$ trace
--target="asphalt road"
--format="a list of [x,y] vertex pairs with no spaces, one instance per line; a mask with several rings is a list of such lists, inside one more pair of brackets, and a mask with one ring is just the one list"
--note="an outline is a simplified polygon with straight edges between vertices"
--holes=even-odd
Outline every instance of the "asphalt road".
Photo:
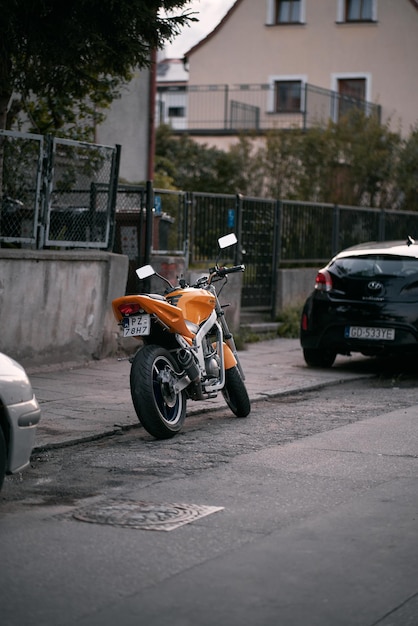
[[[70,446],[38,449],[29,472],[5,480],[0,513],[1,562],[0,587],[3,625],[12,626],[35,622],[48,626],[166,625],[337,626],[415,626],[418,622],[418,435],[418,386],[414,363],[371,363],[353,359],[346,381],[258,399],[248,419],[235,419],[226,408],[190,416],[182,433],[170,441],[156,442],[139,428],[124,429],[109,437]],[[172,530],[159,530],[166,523],[175,525]]]

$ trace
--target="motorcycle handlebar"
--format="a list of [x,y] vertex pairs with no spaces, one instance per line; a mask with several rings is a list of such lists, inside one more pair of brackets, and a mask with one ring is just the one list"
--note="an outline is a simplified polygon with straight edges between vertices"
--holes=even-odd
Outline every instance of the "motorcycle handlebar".
[[219,278],[224,278],[227,274],[245,271],[245,265],[241,264],[236,266],[228,267],[214,267],[209,269],[209,277],[204,276],[198,279],[196,283],[192,287],[200,287],[205,284],[211,284],[217,276]]
[[240,265],[229,267],[221,267],[217,269],[217,274],[220,276],[226,276],[227,274],[246,271],[245,270],[245,265]]

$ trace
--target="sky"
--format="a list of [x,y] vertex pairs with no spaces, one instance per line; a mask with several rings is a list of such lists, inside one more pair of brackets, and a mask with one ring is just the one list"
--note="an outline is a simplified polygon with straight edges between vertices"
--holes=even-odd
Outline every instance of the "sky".
[[193,0],[183,8],[188,11],[191,10],[197,13],[196,18],[200,21],[191,23],[190,27],[184,27],[182,33],[176,37],[172,43],[167,45],[165,49],[165,56],[168,58],[182,58],[187,51],[210,33],[217,25],[235,2],[235,0]]

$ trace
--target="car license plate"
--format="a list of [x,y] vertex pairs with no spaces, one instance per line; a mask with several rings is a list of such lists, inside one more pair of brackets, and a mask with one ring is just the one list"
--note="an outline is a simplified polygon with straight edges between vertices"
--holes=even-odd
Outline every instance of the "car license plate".
[[345,328],[345,337],[348,338],[362,339],[373,340],[395,340],[395,329],[390,328],[370,327],[366,327],[350,326]]
[[136,336],[142,336],[150,334],[151,323],[150,314],[142,314],[140,315],[132,316],[123,318],[122,322],[123,330],[123,337]]

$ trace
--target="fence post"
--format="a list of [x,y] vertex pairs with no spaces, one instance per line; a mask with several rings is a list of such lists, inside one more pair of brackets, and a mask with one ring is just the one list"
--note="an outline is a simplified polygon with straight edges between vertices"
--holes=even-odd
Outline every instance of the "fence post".
[[332,256],[334,256],[339,250],[340,245],[339,241],[340,225],[340,209],[338,205],[334,205],[333,214],[332,238]]
[[194,262],[194,219],[194,196],[193,192],[186,192],[186,196],[185,213],[187,216],[187,230],[188,252],[188,266]]
[[271,319],[274,320],[277,315],[277,290],[278,272],[281,260],[281,237],[282,205],[281,201],[277,200],[274,207],[273,236],[272,274],[272,298]]
[[236,205],[235,203],[236,211],[236,234],[239,244],[236,249],[235,256],[235,264],[237,265],[242,263],[242,256],[243,258],[242,249],[242,218],[243,202],[243,198],[242,194],[236,194]]
[[386,213],[384,208],[382,208],[380,212],[379,219],[379,240],[384,242],[385,238],[385,221]]
[[191,205],[191,192],[183,192],[182,198],[183,210],[183,250],[185,265],[185,270],[188,270],[190,263],[190,221],[189,208]]
[[229,89],[228,85],[225,85],[224,98],[224,128],[228,130],[228,113],[229,93]]
[[154,200],[153,185],[152,181],[146,181],[146,213],[145,236],[145,240],[144,263],[149,265],[151,258],[152,239],[153,227],[153,212]]
[[304,83],[304,102],[303,121],[303,130],[306,131],[307,129],[307,117],[308,97],[308,84]]
[[42,170],[41,198],[40,205],[40,211],[38,223],[37,242],[37,249],[43,249],[45,245],[46,233],[48,225],[50,213],[49,210],[49,200],[52,190],[53,168],[53,154],[54,146],[53,137],[50,135],[45,135],[45,149],[43,157]]
[[118,190],[118,183],[120,163],[121,153],[121,145],[116,144],[112,160],[112,164],[110,186],[109,193],[110,191],[110,196],[108,204],[109,234],[107,251],[112,251],[114,246],[116,227],[116,209]]

